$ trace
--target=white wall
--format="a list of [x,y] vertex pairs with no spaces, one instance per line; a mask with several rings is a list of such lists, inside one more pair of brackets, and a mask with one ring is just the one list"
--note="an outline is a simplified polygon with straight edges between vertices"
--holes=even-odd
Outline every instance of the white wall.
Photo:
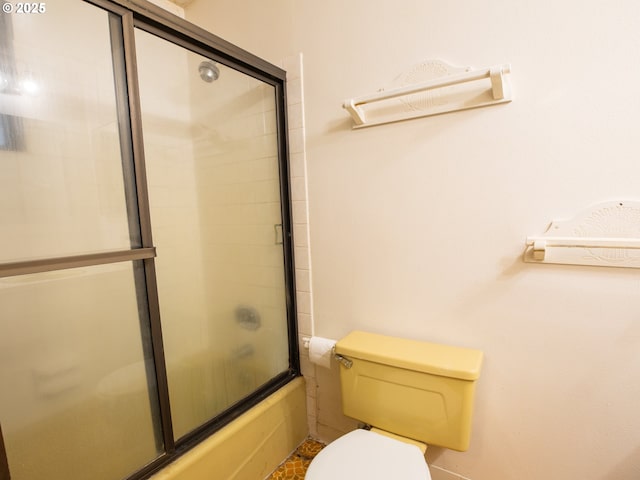
[[[605,5],[595,1],[534,2],[495,0],[440,2],[434,0],[289,2],[263,2],[222,0],[196,3],[187,9],[187,17],[226,39],[273,62],[300,50],[304,55],[305,118],[314,296],[314,329],[318,335],[338,338],[355,329],[479,348],[487,354],[477,397],[475,430],[469,452],[461,453],[430,449],[429,461],[475,480],[512,479],[628,479],[640,477],[640,417],[635,413],[640,396],[640,278],[635,270],[524,264],[521,260],[526,235],[542,233],[552,219],[568,217],[594,202],[616,199],[637,199],[640,108],[640,66],[635,61],[640,45],[640,4],[627,0]],[[354,131],[341,104],[345,98],[375,92],[416,63],[433,58],[479,67],[510,61],[516,98],[511,104]],[[318,433],[329,439],[344,428],[335,401],[335,371],[318,373]]]

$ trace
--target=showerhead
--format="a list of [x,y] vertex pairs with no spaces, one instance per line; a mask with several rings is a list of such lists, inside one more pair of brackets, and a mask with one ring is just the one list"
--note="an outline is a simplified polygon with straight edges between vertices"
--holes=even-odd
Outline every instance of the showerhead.
[[208,60],[200,63],[198,69],[201,79],[207,83],[211,83],[218,79],[220,75],[220,71],[218,66],[212,61]]

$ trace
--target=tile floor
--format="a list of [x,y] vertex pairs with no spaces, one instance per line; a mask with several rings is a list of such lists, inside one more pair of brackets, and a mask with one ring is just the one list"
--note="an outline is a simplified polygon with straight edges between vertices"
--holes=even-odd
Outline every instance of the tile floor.
[[292,455],[275,470],[267,480],[304,480],[306,471],[311,461],[325,445],[315,440],[308,438],[298,447]]

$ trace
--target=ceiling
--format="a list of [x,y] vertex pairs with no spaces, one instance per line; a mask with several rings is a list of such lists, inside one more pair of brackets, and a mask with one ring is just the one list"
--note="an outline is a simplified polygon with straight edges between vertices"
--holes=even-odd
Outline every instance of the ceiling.
[[195,2],[195,0],[169,0],[170,2],[175,4],[179,6],[184,8],[191,4]]

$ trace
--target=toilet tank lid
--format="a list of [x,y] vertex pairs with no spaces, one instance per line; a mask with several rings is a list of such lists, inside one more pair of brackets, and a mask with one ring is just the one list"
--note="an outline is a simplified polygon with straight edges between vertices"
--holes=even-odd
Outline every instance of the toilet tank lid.
[[482,351],[468,348],[451,346],[415,340],[394,337],[359,331],[353,331],[336,343],[336,353],[349,357],[437,375],[465,380],[475,380],[479,378],[483,355]]

